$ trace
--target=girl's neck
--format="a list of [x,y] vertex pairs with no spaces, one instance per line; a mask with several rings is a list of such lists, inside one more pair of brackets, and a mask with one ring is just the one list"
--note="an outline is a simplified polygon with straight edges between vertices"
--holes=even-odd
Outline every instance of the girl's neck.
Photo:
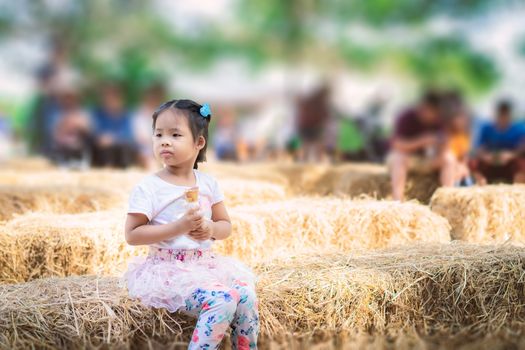
[[184,168],[180,167],[178,168],[171,166],[165,166],[162,170],[157,173],[156,176],[169,183],[179,186],[195,186],[197,183],[197,175],[193,173],[193,168]]
[[166,165],[163,171],[165,176],[178,179],[184,181],[192,182],[194,179],[194,173],[193,168],[185,166],[172,166]]

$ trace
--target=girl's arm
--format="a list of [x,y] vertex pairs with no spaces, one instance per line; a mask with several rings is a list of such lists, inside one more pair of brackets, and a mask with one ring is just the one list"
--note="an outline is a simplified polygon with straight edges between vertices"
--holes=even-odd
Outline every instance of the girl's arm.
[[125,226],[125,238],[127,243],[131,245],[143,245],[152,244],[179,236],[197,228],[201,226],[203,221],[202,215],[198,210],[198,208],[192,208],[181,218],[173,222],[162,225],[148,225],[148,219],[144,214],[136,213],[131,213],[127,215]]
[[226,209],[226,207],[223,201],[222,201],[212,206],[212,238],[219,240],[225,239],[230,236],[232,227],[230,219]]

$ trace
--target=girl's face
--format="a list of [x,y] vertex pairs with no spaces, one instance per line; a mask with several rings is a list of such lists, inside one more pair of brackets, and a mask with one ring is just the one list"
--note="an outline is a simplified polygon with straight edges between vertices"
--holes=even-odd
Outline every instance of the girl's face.
[[157,118],[155,128],[153,135],[153,144],[155,155],[159,161],[167,165],[178,166],[186,164],[192,168],[199,151],[205,146],[205,139],[201,136],[196,140],[193,138],[187,118],[181,113],[172,110],[168,110],[161,113]]

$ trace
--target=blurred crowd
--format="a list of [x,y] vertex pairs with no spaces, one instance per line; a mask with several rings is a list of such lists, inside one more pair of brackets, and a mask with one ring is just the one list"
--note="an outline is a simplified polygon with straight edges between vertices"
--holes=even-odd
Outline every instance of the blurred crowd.
[[[396,119],[391,132],[387,130],[383,119],[386,100],[379,97],[371,99],[359,114],[350,116],[337,110],[332,104],[330,83],[324,82],[301,94],[290,94],[281,108],[266,108],[280,106],[272,101],[249,105],[211,103],[214,109],[210,133],[211,149],[218,160],[243,162],[286,159],[299,162],[332,163],[355,161],[386,163],[391,174],[394,199],[402,199],[407,175],[412,172],[437,172],[442,186],[464,186],[500,182],[525,182],[525,121],[516,116],[511,100],[502,100],[494,106],[492,119],[475,117],[473,110],[458,91],[428,91],[412,106],[406,107]],[[139,166],[150,169],[158,166],[151,153],[152,113],[169,95],[163,81],[154,79],[143,85],[139,101],[130,102],[126,94],[126,87],[117,80],[100,80],[88,94],[80,76],[70,64],[65,50],[57,45],[47,61],[36,72],[37,92],[21,132],[31,154],[42,155],[58,165],[71,168]],[[5,154],[14,133],[8,117],[0,113],[0,155]]]
[[149,85],[145,86],[140,103],[134,108],[128,107],[124,87],[116,80],[108,80],[97,84],[88,108],[86,103],[88,98],[85,94],[80,77],[68,63],[66,54],[61,48],[56,48],[49,62],[42,66],[37,72],[38,92],[26,122],[27,139],[31,153],[45,156],[58,165],[77,168],[96,167],[113,167],[124,168],[134,165],[149,167],[153,166],[153,159],[151,155],[151,115],[160,103],[164,101],[166,93],[163,83],[152,81]]
[[472,116],[472,112],[465,104],[460,94],[456,92],[427,92],[415,106],[407,109],[397,118],[391,139],[390,151],[386,160],[391,174],[393,198],[399,200],[403,199],[406,178],[409,172],[427,173],[432,172],[438,173],[441,186],[468,186],[474,183],[481,185],[489,183],[525,183],[525,120],[515,117],[512,101],[500,100],[494,108],[492,120],[482,122]]

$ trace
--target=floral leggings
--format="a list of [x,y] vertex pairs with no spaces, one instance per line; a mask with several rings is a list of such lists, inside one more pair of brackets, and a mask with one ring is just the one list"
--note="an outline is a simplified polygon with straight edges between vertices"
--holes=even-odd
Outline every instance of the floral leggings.
[[236,280],[231,288],[221,284],[214,284],[208,287],[196,289],[186,301],[186,307],[183,311],[198,318],[188,349],[192,350],[201,349],[217,349],[230,325],[232,329],[232,346],[234,350],[242,350],[257,349],[257,338],[259,330],[258,304],[255,291],[242,281]]

